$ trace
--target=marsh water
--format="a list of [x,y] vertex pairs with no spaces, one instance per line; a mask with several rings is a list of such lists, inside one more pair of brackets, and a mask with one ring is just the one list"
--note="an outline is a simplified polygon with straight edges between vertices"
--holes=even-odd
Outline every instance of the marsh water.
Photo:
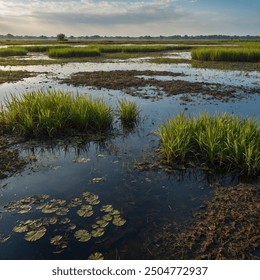
[[[159,138],[156,132],[161,123],[180,112],[190,115],[195,115],[205,111],[213,113],[227,112],[244,117],[252,116],[260,120],[259,110],[260,102],[259,93],[250,93],[251,89],[260,88],[260,72],[200,69],[192,68],[190,64],[153,64],[140,59],[135,59],[128,61],[118,61],[98,63],[70,63],[62,65],[0,67],[1,70],[26,70],[39,73],[36,77],[27,78],[15,83],[5,83],[0,85],[0,101],[12,94],[21,94],[26,91],[42,89],[60,89],[103,97],[109,104],[116,105],[118,99],[127,98],[136,101],[141,111],[141,118],[138,126],[131,130],[124,130],[116,119],[114,123],[115,133],[86,140],[77,134],[71,139],[59,139],[55,141],[33,141],[16,144],[21,156],[33,159],[23,171],[0,181],[0,234],[10,238],[0,245],[0,259],[87,259],[93,252],[101,252],[106,259],[153,259],[157,257],[148,249],[153,240],[154,233],[163,230],[165,225],[174,221],[176,233],[190,226],[194,219],[194,214],[212,195],[211,185],[217,182],[223,185],[237,185],[238,177],[232,174],[215,176],[199,169],[190,169],[182,171],[167,172],[166,168],[161,166],[141,171],[136,167],[136,162],[153,159],[159,144]],[[154,79],[166,79],[213,83],[214,87],[235,88],[238,97],[228,101],[211,99],[192,95],[190,102],[184,102],[181,95],[169,96],[163,95],[158,98],[149,98],[156,95],[156,89],[149,87],[143,89],[147,97],[130,96],[122,91],[80,86],[76,87],[60,83],[60,79],[70,76],[72,73],[98,71],[122,70],[145,70],[168,71],[182,74],[176,77],[162,76],[153,76]],[[37,195],[49,195],[47,201],[62,199],[69,210],[63,215],[42,213],[37,204],[32,204],[30,211],[21,214],[16,211],[8,211],[5,206],[12,201],[16,201]],[[103,205],[111,205],[126,222],[120,226],[109,222],[101,237],[93,237],[87,242],[78,242],[74,236],[76,230],[85,229],[91,232],[92,226],[105,214],[102,210]],[[22,221],[56,216],[58,220],[55,224],[48,224],[46,235],[37,241],[29,242],[24,239],[25,233],[16,233],[12,229]],[[84,199],[84,192],[89,192],[98,196],[100,203],[93,205],[93,215],[89,217],[80,217],[77,213],[81,206],[68,207],[74,198]],[[50,239],[57,235],[63,236],[66,246],[61,251],[50,244]],[[166,56],[187,58],[190,54],[185,52]],[[69,230],[67,224],[74,224],[77,229]],[[65,217],[69,218],[69,222],[62,221]]]

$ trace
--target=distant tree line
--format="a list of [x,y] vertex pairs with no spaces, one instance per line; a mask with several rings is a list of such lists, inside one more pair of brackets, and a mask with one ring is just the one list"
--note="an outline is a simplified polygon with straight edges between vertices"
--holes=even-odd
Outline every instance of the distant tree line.
[[231,36],[227,35],[199,35],[191,36],[185,35],[159,36],[141,36],[137,37],[123,36],[102,36],[98,35],[86,36],[74,36],[72,35],[67,37],[62,32],[56,36],[43,36],[45,35],[37,36],[32,36],[26,35],[22,36],[9,34],[4,35],[0,35],[0,39],[7,40],[58,40],[62,41],[67,39],[70,40],[107,40],[163,40],[167,40],[171,39],[176,40],[188,40],[192,39],[199,40],[255,40],[260,39],[260,36],[255,36],[251,35],[241,36],[235,35]]

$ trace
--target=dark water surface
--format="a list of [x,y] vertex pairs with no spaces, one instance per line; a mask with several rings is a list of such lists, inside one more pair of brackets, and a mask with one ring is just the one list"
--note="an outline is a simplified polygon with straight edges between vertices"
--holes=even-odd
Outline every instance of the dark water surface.
[[[118,98],[125,97],[136,101],[141,109],[141,120],[137,128],[131,132],[124,131],[116,121],[114,125],[118,133],[101,141],[92,141],[85,143],[71,144],[61,141],[50,148],[50,143],[21,144],[17,146],[22,156],[28,156],[37,160],[31,164],[21,173],[0,181],[0,234],[11,237],[0,245],[0,259],[86,259],[94,252],[101,252],[106,259],[154,259],[146,245],[147,241],[152,240],[154,231],[163,230],[164,224],[174,221],[176,225],[176,232],[180,228],[190,225],[194,219],[193,215],[212,194],[212,189],[209,185],[219,180],[224,185],[237,184],[237,177],[214,178],[200,170],[190,170],[168,174],[162,167],[147,171],[138,171],[135,167],[135,161],[143,161],[146,157],[151,160],[159,144],[158,136],[154,133],[161,123],[171,116],[183,112],[188,115],[196,115],[205,111],[212,113],[228,112],[243,116],[253,116],[260,120],[259,112],[260,100],[259,95],[248,95],[241,100],[237,99],[230,102],[224,102],[213,100],[206,100],[200,97],[192,97],[192,102],[185,103],[180,99],[181,95],[172,97],[164,97],[156,101],[129,96],[119,91],[67,86],[59,84],[56,79],[74,72],[83,71],[125,69],[149,69],[150,64],[137,62],[120,64],[112,63],[97,64],[89,63],[58,66],[29,66],[22,69],[46,72],[35,78],[26,79],[22,82],[0,85],[1,100],[12,92],[20,94],[26,90],[45,88],[61,88],[84,94],[89,92],[94,96],[101,96],[114,107]],[[70,208],[66,216],[59,216],[54,213],[44,214],[34,204],[28,213],[22,214],[8,211],[3,207],[11,201],[16,201],[26,197],[43,194],[49,195],[48,202],[52,199],[63,199],[68,203],[74,198],[80,198],[85,191],[99,196],[100,203],[93,206],[93,216],[86,218],[80,217],[77,213],[81,206]],[[217,82],[230,86],[243,85],[248,88],[259,85],[259,72],[247,73],[236,71],[197,70],[185,65],[155,65],[156,70],[165,71],[182,72],[187,75],[186,80],[199,80]],[[111,205],[120,212],[120,216],[127,222],[119,227],[109,222],[102,237],[92,237],[88,242],[78,242],[74,236],[74,232],[81,229],[92,230],[91,226],[106,213],[101,211],[102,205]],[[19,222],[34,219],[54,216],[58,217],[58,222],[47,226],[47,231],[42,238],[34,242],[24,240],[25,233],[16,233],[12,231]],[[57,252],[56,247],[50,244],[50,239],[56,235],[65,236],[67,247],[61,252]],[[66,225],[58,223],[67,216],[76,227],[73,231],[66,231]],[[74,162],[83,158],[86,162]],[[148,93],[153,94],[152,90],[146,89]]]

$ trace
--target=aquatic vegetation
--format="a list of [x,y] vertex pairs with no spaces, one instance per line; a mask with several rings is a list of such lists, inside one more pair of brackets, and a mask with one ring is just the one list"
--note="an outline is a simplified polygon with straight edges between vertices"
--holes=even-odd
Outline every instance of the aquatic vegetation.
[[67,48],[50,48],[48,51],[48,53],[49,57],[54,58],[62,58],[81,57],[95,57],[100,55],[100,53],[99,49],[91,47],[69,47]]
[[98,178],[93,178],[89,181],[92,183],[97,183],[102,182],[106,180],[104,177],[96,177]]
[[124,126],[132,126],[136,124],[138,120],[140,111],[136,103],[132,101],[125,99],[118,101],[118,106],[117,110],[121,121]]
[[206,48],[201,48],[193,49],[191,53],[192,57],[192,59],[196,60],[215,61],[227,61],[252,62],[259,62],[260,60],[260,48],[254,47],[225,47],[227,48],[221,47],[204,47]]
[[244,119],[227,114],[211,116],[205,113],[196,118],[192,117],[188,118],[181,114],[173,118],[169,119],[166,123],[162,124],[157,132],[160,137],[161,141],[159,152],[162,158],[166,164],[174,166],[179,165],[188,164],[192,166],[202,166],[225,171],[236,171],[242,174],[250,176],[259,175],[260,167],[260,135],[259,124],[256,120],[249,118]]
[[74,235],[76,239],[80,242],[86,242],[90,240],[91,238],[91,234],[86,230],[80,230],[76,231]]
[[[50,197],[47,195],[34,195],[30,197],[26,197],[19,200],[10,202],[4,206],[5,212],[14,212],[25,215],[36,212],[46,214],[42,217],[37,219],[30,219],[23,221],[19,221],[13,228],[13,233],[23,233],[26,241],[36,242],[43,237],[48,230],[56,234],[48,241],[55,247],[53,253],[58,254],[62,253],[68,246],[71,239],[75,239],[80,242],[86,242],[90,241],[92,237],[97,238],[105,235],[108,226],[111,224],[118,226],[124,225],[126,221],[120,216],[120,212],[112,207],[112,205],[104,205],[100,208],[93,206],[99,204],[100,202],[98,195],[88,191],[82,193],[82,197],[76,197],[70,200],[60,199],[52,199],[46,200]],[[84,222],[84,228],[82,228],[82,223],[77,224],[73,223],[75,220],[72,221],[77,215],[83,218],[90,218]],[[0,243],[4,243],[10,239],[11,235],[0,234]],[[31,208],[23,213],[20,213],[23,206]],[[100,216],[104,210],[109,210],[111,213]],[[72,208],[75,208],[72,215],[68,216]],[[95,224],[92,217],[95,213]],[[89,204],[82,204],[86,200]],[[47,216],[51,213],[56,216]],[[60,219],[59,215],[66,216],[61,218]]]
[[8,47],[6,48],[0,48],[0,57],[18,56],[23,56],[27,55],[27,50],[25,48],[21,47]]
[[42,227],[41,228],[31,231],[27,232],[25,235],[24,239],[27,241],[36,241],[43,237],[44,236],[46,232],[46,228]]
[[103,254],[99,252],[96,252],[92,254],[88,257],[88,260],[103,260],[104,258]]
[[113,116],[111,107],[105,103],[101,98],[94,99],[78,94],[75,96],[69,92],[57,91],[38,91],[25,93],[22,97],[18,96],[12,95],[10,99],[5,100],[5,104],[2,106],[0,114],[0,122],[1,126],[23,135],[38,137],[43,136],[51,137],[59,134],[70,133],[72,130],[81,132],[98,131],[104,131],[110,129],[113,121]]
[[73,162],[80,163],[86,163],[90,161],[90,159],[89,158],[81,157],[76,158],[78,159],[73,160]]

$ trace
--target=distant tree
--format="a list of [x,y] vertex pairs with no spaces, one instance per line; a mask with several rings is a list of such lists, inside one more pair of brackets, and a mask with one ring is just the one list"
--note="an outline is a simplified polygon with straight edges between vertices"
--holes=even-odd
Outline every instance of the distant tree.
[[57,35],[57,40],[60,41],[64,41],[65,39],[65,34],[61,33]]

